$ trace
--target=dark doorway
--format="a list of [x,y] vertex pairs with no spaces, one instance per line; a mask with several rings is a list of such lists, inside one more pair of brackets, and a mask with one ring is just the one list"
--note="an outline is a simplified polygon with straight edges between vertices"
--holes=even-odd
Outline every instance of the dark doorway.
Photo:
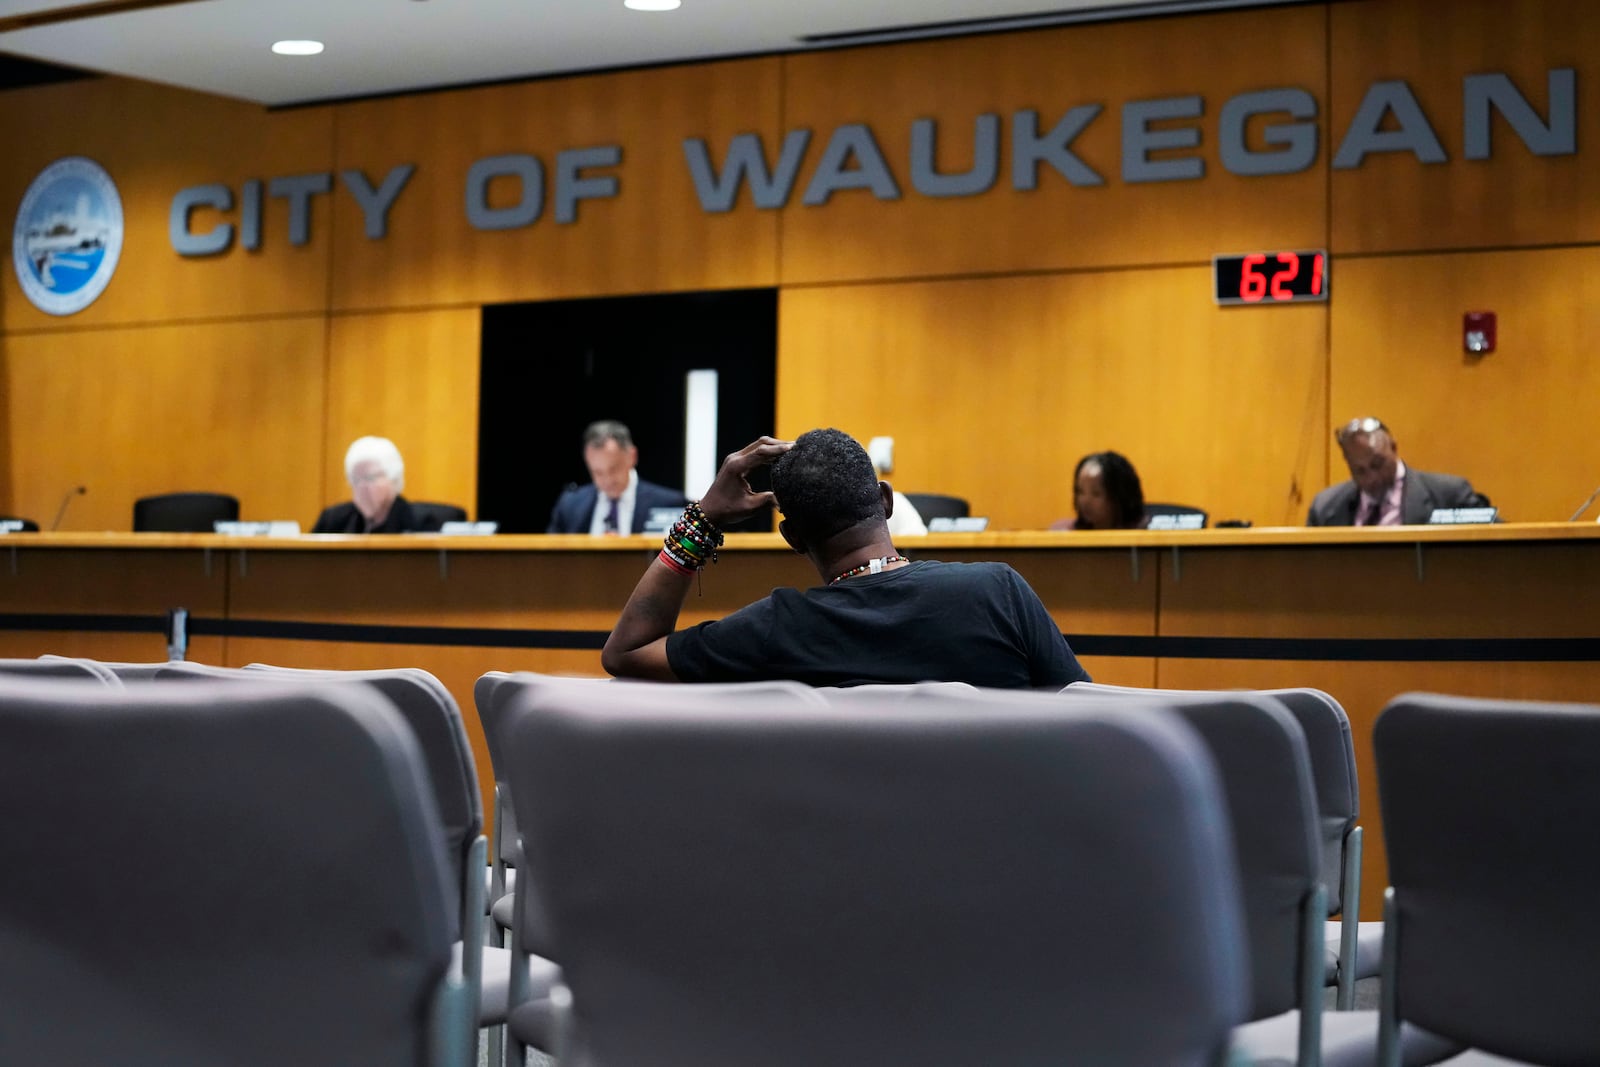
[[[477,518],[496,521],[504,533],[544,532],[556,498],[569,484],[588,481],[581,450],[582,430],[595,419],[616,418],[629,425],[639,450],[639,476],[680,490],[684,485],[685,395],[688,370],[718,370],[718,458],[775,429],[777,292],[762,289],[569,300],[484,307],[482,324]],[[770,515],[740,529],[772,529]]]

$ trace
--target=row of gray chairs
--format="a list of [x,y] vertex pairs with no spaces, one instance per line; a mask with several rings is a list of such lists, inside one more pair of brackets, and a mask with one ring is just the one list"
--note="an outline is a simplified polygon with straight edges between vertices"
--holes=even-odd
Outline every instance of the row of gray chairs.
[[[1282,1065],[1505,1064],[1496,1055],[1550,1065],[1600,1062],[1600,1029],[1585,1008],[1584,954],[1600,946],[1600,925],[1585,912],[1597,861],[1573,839],[1600,824],[1600,792],[1588,783],[1600,744],[1600,708],[1555,708],[1426,697],[1401,697],[1383,714],[1376,741],[1394,879],[1383,946],[1383,1010],[1320,1012],[1329,948],[1325,883],[1355,907],[1347,872],[1354,797],[1332,798],[1314,771],[1310,738],[1333,722],[1331,750],[1348,751],[1348,724],[1311,691],[1264,693],[1117,692],[1089,686],[1060,695],[1000,694],[947,686],[818,691],[778,684],[750,689],[609,685],[518,675],[489,677],[477,692],[497,771],[516,803],[526,864],[515,903],[514,944],[562,963],[561,996],[520,1000],[510,1012],[512,1034],[564,1045],[573,1063],[690,1063],[747,1057],[778,1065],[820,1055],[850,1064],[933,1057],[918,1041],[936,1041],[951,1062],[1130,1062],[1108,1043],[1081,1057],[1066,1053],[1095,1029],[1078,1017],[1051,1026],[1028,1015],[1041,987],[1122,1027],[1183,1028],[1192,999],[1169,985],[1160,1006],[1137,995],[1152,982],[1138,944],[1103,954],[1095,935],[1136,940],[1138,893],[1155,874],[1118,869],[1125,898],[1090,905],[1020,857],[1024,845],[1070,860],[1079,878],[1122,861],[1164,823],[1135,798],[1076,800],[1100,825],[1043,817],[1037,808],[1063,802],[1005,758],[1032,744],[1035,764],[1070,778],[1082,771],[1032,730],[1066,723],[1180,721],[1220,775],[1220,820],[1232,833],[1210,843],[1241,888],[1243,920],[1235,946],[1248,962],[1245,995],[1225,1009],[1233,1062]],[[1503,847],[1533,811],[1541,821],[1532,846],[1485,858],[1476,835],[1487,829]],[[1058,915],[1043,916],[1010,881],[1025,877],[1050,885]],[[1511,974],[1486,978],[1474,944],[1486,928]],[[1560,911],[1528,910],[1526,876],[1551,880]],[[1070,959],[1091,974],[1093,991],[1048,968],[1040,959]],[[1146,1045],[1142,1062],[1215,1062],[1202,1043],[1163,1061]],[[1020,1034],[984,1027],[1007,1012]],[[990,972],[1004,946],[1027,951]],[[1070,926],[1089,914],[1096,930]]]
[[14,662],[0,668],[0,851],[0,1059],[15,1064],[246,1065],[383,1063],[457,1067],[470,1063],[471,1003],[452,953],[455,882],[439,845],[446,833],[418,741],[394,706],[368,687],[214,680],[122,686],[116,675],[60,661],[29,672]]

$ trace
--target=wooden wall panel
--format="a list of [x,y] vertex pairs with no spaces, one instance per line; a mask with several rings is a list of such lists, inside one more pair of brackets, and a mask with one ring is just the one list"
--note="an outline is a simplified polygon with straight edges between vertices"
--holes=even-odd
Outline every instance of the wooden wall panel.
[[1300,522],[1311,491],[1323,484],[1325,305],[1220,309],[1211,301],[1207,268],[1185,268],[783,291],[780,312],[778,432],[789,437],[817,426],[836,426],[860,438],[888,434],[896,439],[896,469],[889,479],[903,490],[964,495],[998,529],[1038,529],[1072,513],[1071,471],[1083,453],[1111,448],[1128,455],[1140,472],[1147,499],[1204,505],[1215,518],[1244,517],[1259,525]]
[[327,427],[324,472],[325,500],[330,503],[351,499],[342,461],[349,442],[368,433],[391,438],[405,459],[407,499],[454,503],[476,513],[480,312],[469,308],[407,313],[335,316],[331,321]]
[[[339,166],[361,168],[375,181],[396,164],[415,161],[419,168],[393,206],[387,240],[367,241],[354,200],[336,203],[336,266],[333,307],[388,308],[445,303],[487,303],[572,296],[771,285],[776,277],[776,217],[743,201],[729,214],[705,214],[695,196],[680,141],[698,135],[718,147],[743,130],[776,130],[778,117],[778,60],[770,59],[681,66],[397,98],[339,106]],[[523,229],[479,233],[468,225],[464,209],[467,170],[477,159],[511,153],[533,154],[544,164],[546,195],[540,219]],[[595,172],[619,177],[618,197],[579,203],[577,222],[563,226],[553,220],[557,153],[563,150],[615,143],[622,146],[621,164]],[[516,204],[516,190],[509,180],[491,185],[491,204],[498,209]]]
[[[1600,331],[1600,248],[1415,256],[1340,261],[1332,312],[1331,414],[1335,425],[1358,415],[1377,414],[1391,426],[1405,461],[1419,468],[1465,476],[1513,521],[1564,521],[1600,480],[1600,440],[1592,431],[1591,399],[1600,393],[1600,367],[1590,355],[1592,338]],[[1471,310],[1495,310],[1499,321],[1498,352],[1482,357],[1468,357],[1462,346],[1462,313]],[[1323,437],[1332,479],[1348,473],[1330,433]]]
[[62,530],[130,530],[133,500],[144,495],[184,490],[221,491],[239,497],[243,519],[297,519],[309,525],[323,499],[318,482],[323,467],[324,321],[320,316],[121,329],[19,334],[4,337],[5,419],[11,436],[12,510],[48,526],[65,492],[74,485],[87,485],[89,493],[73,500],[61,525]]
[[228,217],[208,209],[195,211],[191,229],[202,233],[221,221],[238,221],[237,199],[244,180],[330,171],[333,153],[331,110],[324,106],[276,112],[237,101],[114,77],[7,91],[0,112],[0,142],[8,147],[0,169],[0,213],[9,228],[29,184],[47,164],[67,155],[87,155],[106,169],[118,186],[125,219],[124,243],[117,269],[106,291],[86,309],[66,320],[40,313],[23,295],[6,255],[0,324],[5,330],[46,329],[316,310],[325,305],[328,277],[328,197],[316,197],[310,244],[289,246],[287,201],[265,197],[260,251],[238,249],[211,257],[183,258],[173,250],[167,229],[171,200],[183,187],[216,182],[228,184],[237,201]]
[[[785,126],[812,128],[813,142],[800,180],[808,181],[835,126],[862,121],[870,125],[904,194],[898,202],[883,202],[864,189],[838,193],[823,207],[804,206],[798,190],[783,215],[783,278],[785,283],[1208,260],[1213,253],[1273,247],[1319,247],[1325,238],[1326,171],[1317,166],[1294,176],[1239,177],[1222,170],[1218,155],[1218,116],[1226,99],[1242,91],[1302,86],[1321,100],[1326,82],[1325,13],[1318,5],[1127,22],[790,56],[785,61]],[[1206,97],[1201,129],[1204,180],[1128,184],[1121,179],[1122,107],[1125,102],[1190,94]],[[1010,162],[1010,117],[1017,109],[1036,108],[1045,131],[1074,106],[1093,103],[1106,108],[1072,144],[1078,155],[1105,179],[1099,187],[1075,187],[1045,166],[1035,192],[1014,192]],[[974,121],[985,111],[1001,115],[1000,172],[994,189],[966,199],[929,199],[910,187],[911,124],[921,117],[938,117],[940,166],[958,172],[971,165]]]
[[[1409,153],[1370,154],[1362,167],[1332,172],[1332,243],[1341,252],[1487,247],[1600,240],[1600,170],[1594,163],[1593,117],[1600,106],[1600,70],[1593,59],[1600,50],[1600,7],[1585,0],[1459,0],[1443,6],[1431,0],[1370,0],[1329,4],[1332,63],[1329,109],[1334,138],[1341,138],[1371,82],[1401,78],[1408,82],[1451,161],[1425,166]],[[1463,76],[1489,72],[1506,72],[1542,118],[1548,115],[1547,71],[1563,67],[1577,68],[1577,155],[1535,158],[1500,117],[1493,120],[1493,159],[1468,162],[1462,158]],[[1338,145],[1330,138],[1329,159]]]

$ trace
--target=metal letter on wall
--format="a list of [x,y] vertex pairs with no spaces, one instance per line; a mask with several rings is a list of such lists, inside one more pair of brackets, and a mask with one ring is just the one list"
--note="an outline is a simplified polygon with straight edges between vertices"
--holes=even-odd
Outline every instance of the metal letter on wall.
[[1576,71],[1570,67],[1548,71],[1549,123],[1545,124],[1506,74],[1494,73],[1466,76],[1463,88],[1463,157],[1469,160],[1486,160],[1492,155],[1492,108],[1500,113],[1531,152],[1537,156],[1573,155],[1576,150]]
[[[847,124],[835,130],[803,197],[803,203],[809,206],[820,206],[826,204],[834,192],[855,189],[870,189],[879,200],[898,200],[900,192],[870,128],[863,124]],[[852,155],[859,163],[858,168],[846,169],[844,164]]]
[[[468,170],[465,190],[465,208],[469,224],[477,230],[488,231],[513,229],[526,226],[537,220],[542,211],[544,183],[542,162],[534,156],[523,154],[509,154],[476,160]],[[522,198],[515,206],[499,209],[491,208],[487,201],[488,186],[495,177],[514,177],[520,180]]]
[[1198,147],[1201,142],[1200,130],[1196,127],[1150,130],[1149,122],[1181,118],[1197,118],[1203,114],[1204,102],[1199,95],[1126,102],[1122,110],[1122,178],[1128,183],[1200,179],[1204,176],[1204,161],[1196,157],[1150,160],[1150,152],[1157,150]]
[[910,154],[912,186],[922,195],[930,197],[962,197],[982,194],[993,187],[998,173],[999,116],[986,112],[978,116],[975,122],[972,166],[965,172],[949,174],[939,172],[936,167],[938,122],[932,119],[918,119],[913,123]]
[[788,202],[800,165],[811,138],[811,130],[802,128],[790,131],[785,137],[776,167],[769,172],[760,134],[753,133],[738,134],[731,140],[720,175],[713,169],[706,142],[699,138],[687,138],[681,143],[698,199],[703,210],[709,213],[723,213],[732,210],[741,184],[748,180],[753,202],[758,209],[779,209]]
[[[1332,162],[1333,169],[1351,169],[1359,166],[1369,152],[1411,152],[1424,164],[1445,163],[1448,157],[1410,88],[1403,80],[1379,81],[1370,86],[1358,109]],[[1386,131],[1379,129],[1386,115],[1392,112],[1400,128]]]
[[232,243],[234,229],[231,223],[222,222],[203,234],[192,234],[189,229],[190,214],[196,207],[212,207],[219,211],[232,210],[233,202],[231,190],[220,182],[183,188],[174,196],[169,213],[169,240],[174,250],[181,256],[194,257],[213,255],[226,251]]
[[1254,115],[1284,113],[1295,119],[1310,120],[1317,116],[1317,102],[1310,93],[1302,89],[1282,88],[1241,94],[1228,100],[1220,113],[1219,153],[1222,166],[1231,173],[1243,176],[1254,176],[1297,173],[1308,169],[1315,161],[1318,145],[1318,131],[1314,124],[1306,121],[1267,125],[1261,133],[1265,144],[1284,146],[1280,151],[1255,151],[1248,147],[1246,134],[1249,120]]

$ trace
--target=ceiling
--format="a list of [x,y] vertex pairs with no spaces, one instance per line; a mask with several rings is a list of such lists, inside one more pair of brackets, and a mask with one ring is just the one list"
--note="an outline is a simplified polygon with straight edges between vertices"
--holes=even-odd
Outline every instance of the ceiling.
[[[273,106],[369,96],[430,88],[728,56],[775,53],[907,37],[1262,3],[1253,0],[689,0],[672,12],[627,11],[620,0],[52,0],[0,0],[0,55],[163,83]],[[283,57],[269,51],[281,39],[319,39],[327,48],[317,57]]]

